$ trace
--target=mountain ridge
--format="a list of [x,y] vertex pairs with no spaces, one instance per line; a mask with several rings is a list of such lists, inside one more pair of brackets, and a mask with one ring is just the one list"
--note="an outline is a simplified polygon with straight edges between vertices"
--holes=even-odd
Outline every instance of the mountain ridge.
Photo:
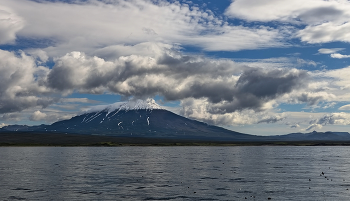
[[209,141],[323,141],[350,141],[350,134],[347,132],[322,132],[300,133],[293,133],[284,135],[262,136],[246,134],[233,131],[220,127],[211,125],[195,120],[190,119],[176,114],[164,109],[160,106],[152,99],[144,100],[131,100],[127,102],[114,104],[105,106],[99,106],[86,111],[82,114],[76,116],[69,119],[56,122],[50,125],[29,126],[25,125],[11,125],[0,128],[0,132],[30,132],[76,134],[110,136],[134,138],[136,137],[147,138],[192,140]]

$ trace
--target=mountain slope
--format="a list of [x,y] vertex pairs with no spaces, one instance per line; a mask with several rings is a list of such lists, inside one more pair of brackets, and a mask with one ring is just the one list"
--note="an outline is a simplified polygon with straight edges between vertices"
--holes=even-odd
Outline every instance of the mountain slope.
[[168,111],[167,110],[159,109],[148,110],[144,109],[140,109],[136,110],[119,110],[111,112],[105,111],[89,113],[77,116],[69,120],[57,122],[49,126],[42,128],[46,131],[63,132],[69,133],[92,134],[137,137],[170,138],[193,139],[205,139],[210,140],[219,139],[224,140],[228,139],[247,140],[255,138],[257,136],[248,135],[239,133],[222,128],[208,125],[199,121],[191,120]]
[[303,134],[304,133],[294,133],[285,135],[269,136],[260,136],[244,134],[236,132],[219,127],[209,125],[205,123],[183,117],[161,108],[153,99],[148,99],[144,101],[142,100],[131,101],[124,103],[118,103],[106,106],[100,106],[93,108],[85,113],[74,117],[70,119],[57,122],[50,125],[29,126],[21,125],[14,125],[6,126],[0,129],[3,132],[12,131],[50,133],[60,133],[81,134],[110,136],[127,137],[155,138],[164,139],[195,140],[218,141],[350,141],[350,134],[346,132],[315,132]]
[[153,99],[148,99],[144,101],[142,100],[130,101],[122,104],[118,103],[106,106],[93,108],[84,114],[76,116],[70,119],[57,122],[50,125],[42,125],[33,127],[16,125],[4,127],[3,130],[14,131],[32,131],[80,134],[105,135],[109,136],[130,137],[159,138],[176,139],[211,140],[222,141],[226,140],[241,141],[256,141],[262,137],[244,134],[232,131],[219,127],[209,125],[205,123],[183,117],[161,108]]

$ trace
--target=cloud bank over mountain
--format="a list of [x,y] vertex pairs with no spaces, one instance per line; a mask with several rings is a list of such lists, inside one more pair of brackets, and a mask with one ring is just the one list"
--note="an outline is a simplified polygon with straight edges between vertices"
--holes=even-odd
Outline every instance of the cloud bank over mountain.
[[[156,0],[77,0],[59,1],[2,0],[0,9],[0,120],[7,124],[26,117],[28,121],[48,122],[71,117],[73,113],[64,115],[65,112],[78,108],[83,109],[87,104],[98,103],[89,97],[110,94],[125,98],[152,98],[156,97],[165,103],[177,102],[176,110],[182,115],[217,125],[253,125],[276,124],[296,129],[321,129],[327,125],[345,125],[349,116],[345,113],[339,113],[338,109],[343,111],[348,109],[350,91],[348,57],[350,2],[341,0],[324,1],[320,0],[303,1],[261,0],[237,0],[228,2],[225,8],[218,9],[214,3]],[[326,115],[339,114],[331,117],[338,119],[326,124],[320,120]],[[297,119],[302,116],[303,122]]]

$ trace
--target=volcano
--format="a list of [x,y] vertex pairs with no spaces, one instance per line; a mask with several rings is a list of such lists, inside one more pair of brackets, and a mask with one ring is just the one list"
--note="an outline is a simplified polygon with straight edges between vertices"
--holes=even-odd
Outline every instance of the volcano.
[[195,120],[186,118],[176,114],[161,107],[151,98],[146,100],[133,100],[123,103],[117,103],[105,106],[96,106],[87,111],[68,120],[59,121],[49,125],[30,126],[24,125],[14,125],[6,126],[0,129],[1,133],[12,132],[18,132],[50,134],[77,134],[81,135],[131,138],[181,140],[208,141],[245,142],[259,142],[264,141],[268,142],[281,141],[285,142],[300,141],[350,141],[350,134],[347,132],[326,132],[324,133],[315,131],[311,133],[295,133],[283,135],[271,136],[261,136],[245,134],[225,129],[221,127],[211,125]]
[[209,125],[205,123],[183,117],[164,109],[160,106],[152,99],[148,99],[146,100],[134,100],[121,104],[116,103],[103,108],[100,107],[94,108],[84,114],[74,117],[69,120],[59,121],[49,126],[45,126],[40,128],[42,130],[54,132],[60,132],[80,134],[88,134],[127,137],[140,137],[163,138],[186,139],[220,140],[249,140],[256,137],[256,136],[244,134],[228,130],[220,127]]
[[186,118],[164,109],[160,106],[151,98],[146,100],[131,100],[125,103],[117,103],[106,106],[99,106],[91,109],[83,114],[74,117],[68,120],[59,121],[50,125],[31,126],[12,126],[4,127],[5,130],[20,131],[29,131],[77,134],[102,135],[107,136],[130,137],[157,138],[199,140],[218,140],[222,141],[229,140],[241,141],[256,140],[258,136],[243,134],[194,120]]

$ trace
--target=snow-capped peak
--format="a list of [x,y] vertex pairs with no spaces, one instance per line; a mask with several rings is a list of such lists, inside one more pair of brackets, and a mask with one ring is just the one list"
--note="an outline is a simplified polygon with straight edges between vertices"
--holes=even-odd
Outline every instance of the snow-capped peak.
[[143,109],[148,110],[159,109],[163,109],[161,106],[156,103],[154,99],[149,98],[145,100],[137,99],[138,100],[132,99],[127,102],[119,102],[109,105],[105,105],[95,106],[86,111],[88,113],[92,112],[107,111],[110,113],[114,111],[125,110],[139,110]]
[[160,106],[156,103],[154,99],[149,98],[145,100],[139,100],[141,99],[135,100],[130,100],[127,102],[121,105],[120,105],[119,109],[122,110],[137,110],[144,109],[149,110],[158,109],[162,109],[161,106]]

